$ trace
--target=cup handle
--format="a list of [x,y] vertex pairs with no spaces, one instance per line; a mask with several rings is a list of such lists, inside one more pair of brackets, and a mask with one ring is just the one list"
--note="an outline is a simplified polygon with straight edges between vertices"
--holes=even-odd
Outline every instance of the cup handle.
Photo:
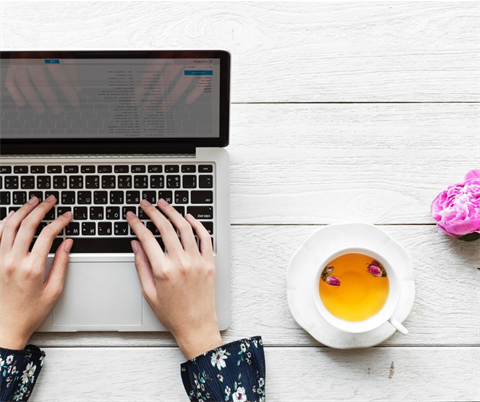
[[392,316],[389,320],[389,323],[401,333],[405,335],[409,334],[408,333],[408,330],[398,321],[394,318]]

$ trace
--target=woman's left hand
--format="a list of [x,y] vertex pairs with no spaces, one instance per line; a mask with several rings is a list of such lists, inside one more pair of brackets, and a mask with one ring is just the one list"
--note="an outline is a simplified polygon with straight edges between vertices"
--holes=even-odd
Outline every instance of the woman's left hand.
[[55,204],[56,200],[54,196],[50,196],[47,200],[39,204],[39,200],[34,196],[16,212],[7,216],[0,224],[0,347],[17,350],[24,349],[30,337],[46,317],[62,292],[65,275],[68,262],[69,252],[73,244],[73,240],[64,240],[57,250],[48,280],[44,280],[46,260],[54,239],[72,219],[72,213],[68,212],[58,218],[43,229],[37,239],[31,252],[28,251],[36,229],[46,214]]

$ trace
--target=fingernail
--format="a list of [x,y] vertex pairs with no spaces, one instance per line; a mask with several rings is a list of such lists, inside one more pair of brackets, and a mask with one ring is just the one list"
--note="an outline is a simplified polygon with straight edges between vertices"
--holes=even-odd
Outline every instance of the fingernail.
[[70,241],[67,241],[64,247],[64,248],[66,252],[70,252],[71,249],[73,244],[73,240],[68,240]]
[[139,250],[138,244],[134,241],[132,241],[131,244],[134,254],[135,252],[136,254]]
[[149,206],[152,204],[149,202],[145,199],[144,198],[141,202],[142,205],[145,206]]
[[167,201],[165,201],[162,197],[159,201],[160,204],[165,206],[168,205],[169,205]]
[[126,215],[128,219],[129,218],[134,218],[135,216],[135,215],[132,211],[128,211]]
[[50,202],[54,200],[55,198],[53,194],[52,194],[44,201]]
[[192,215],[189,213],[187,213],[186,216],[186,218],[190,219],[194,219]]
[[3,219],[7,219],[11,217],[11,216],[16,212],[12,210],[13,211],[8,212],[10,213]]
[[68,218],[70,218],[72,216],[72,212],[70,211],[68,211],[63,214],[63,215]]
[[28,204],[32,204],[36,203],[36,202],[38,198],[35,196],[33,196],[28,202]]

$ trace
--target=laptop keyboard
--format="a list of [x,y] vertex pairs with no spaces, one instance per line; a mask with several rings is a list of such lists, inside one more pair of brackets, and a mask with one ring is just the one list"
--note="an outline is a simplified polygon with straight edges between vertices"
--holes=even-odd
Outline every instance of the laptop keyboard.
[[57,203],[44,218],[37,229],[31,248],[42,228],[67,211],[71,211],[74,215],[72,221],[56,238],[50,252],[54,253],[65,237],[75,239],[71,253],[131,253],[130,240],[137,238],[126,221],[126,211],[132,211],[137,215],[147,228],[151,230],[163,250],[165,249],[160,234],[154,224],[143,211],[139,205],[143,198],[155,205],[160,198],[164,198],[170,204],[183,216],[189,213],[202,222],[211,236],[214,246],[214,164],[195,163],[181,164],[159,163],[161,164],[54,164],[45,166],[41,165],[0,165],[0,219],[4,218],[10,211],[17,210],[33,196],[37,196],[41,202],[52,194],[56,197]]

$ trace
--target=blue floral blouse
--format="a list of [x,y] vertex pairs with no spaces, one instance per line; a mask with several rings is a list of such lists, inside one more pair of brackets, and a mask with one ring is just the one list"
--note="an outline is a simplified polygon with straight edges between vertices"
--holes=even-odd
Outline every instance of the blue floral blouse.
[[[191,401],[210,401],[265,402],[265,360],[262,339],[258,336],[239,340],[209,351],[186,362],[181,365],[181,376],[184,387]],[[0,402],[11,401],[27,401],[33,389],[37,378],[42,368],[45,353],[33,345],[28,345],[23,351],[0,348]]]

